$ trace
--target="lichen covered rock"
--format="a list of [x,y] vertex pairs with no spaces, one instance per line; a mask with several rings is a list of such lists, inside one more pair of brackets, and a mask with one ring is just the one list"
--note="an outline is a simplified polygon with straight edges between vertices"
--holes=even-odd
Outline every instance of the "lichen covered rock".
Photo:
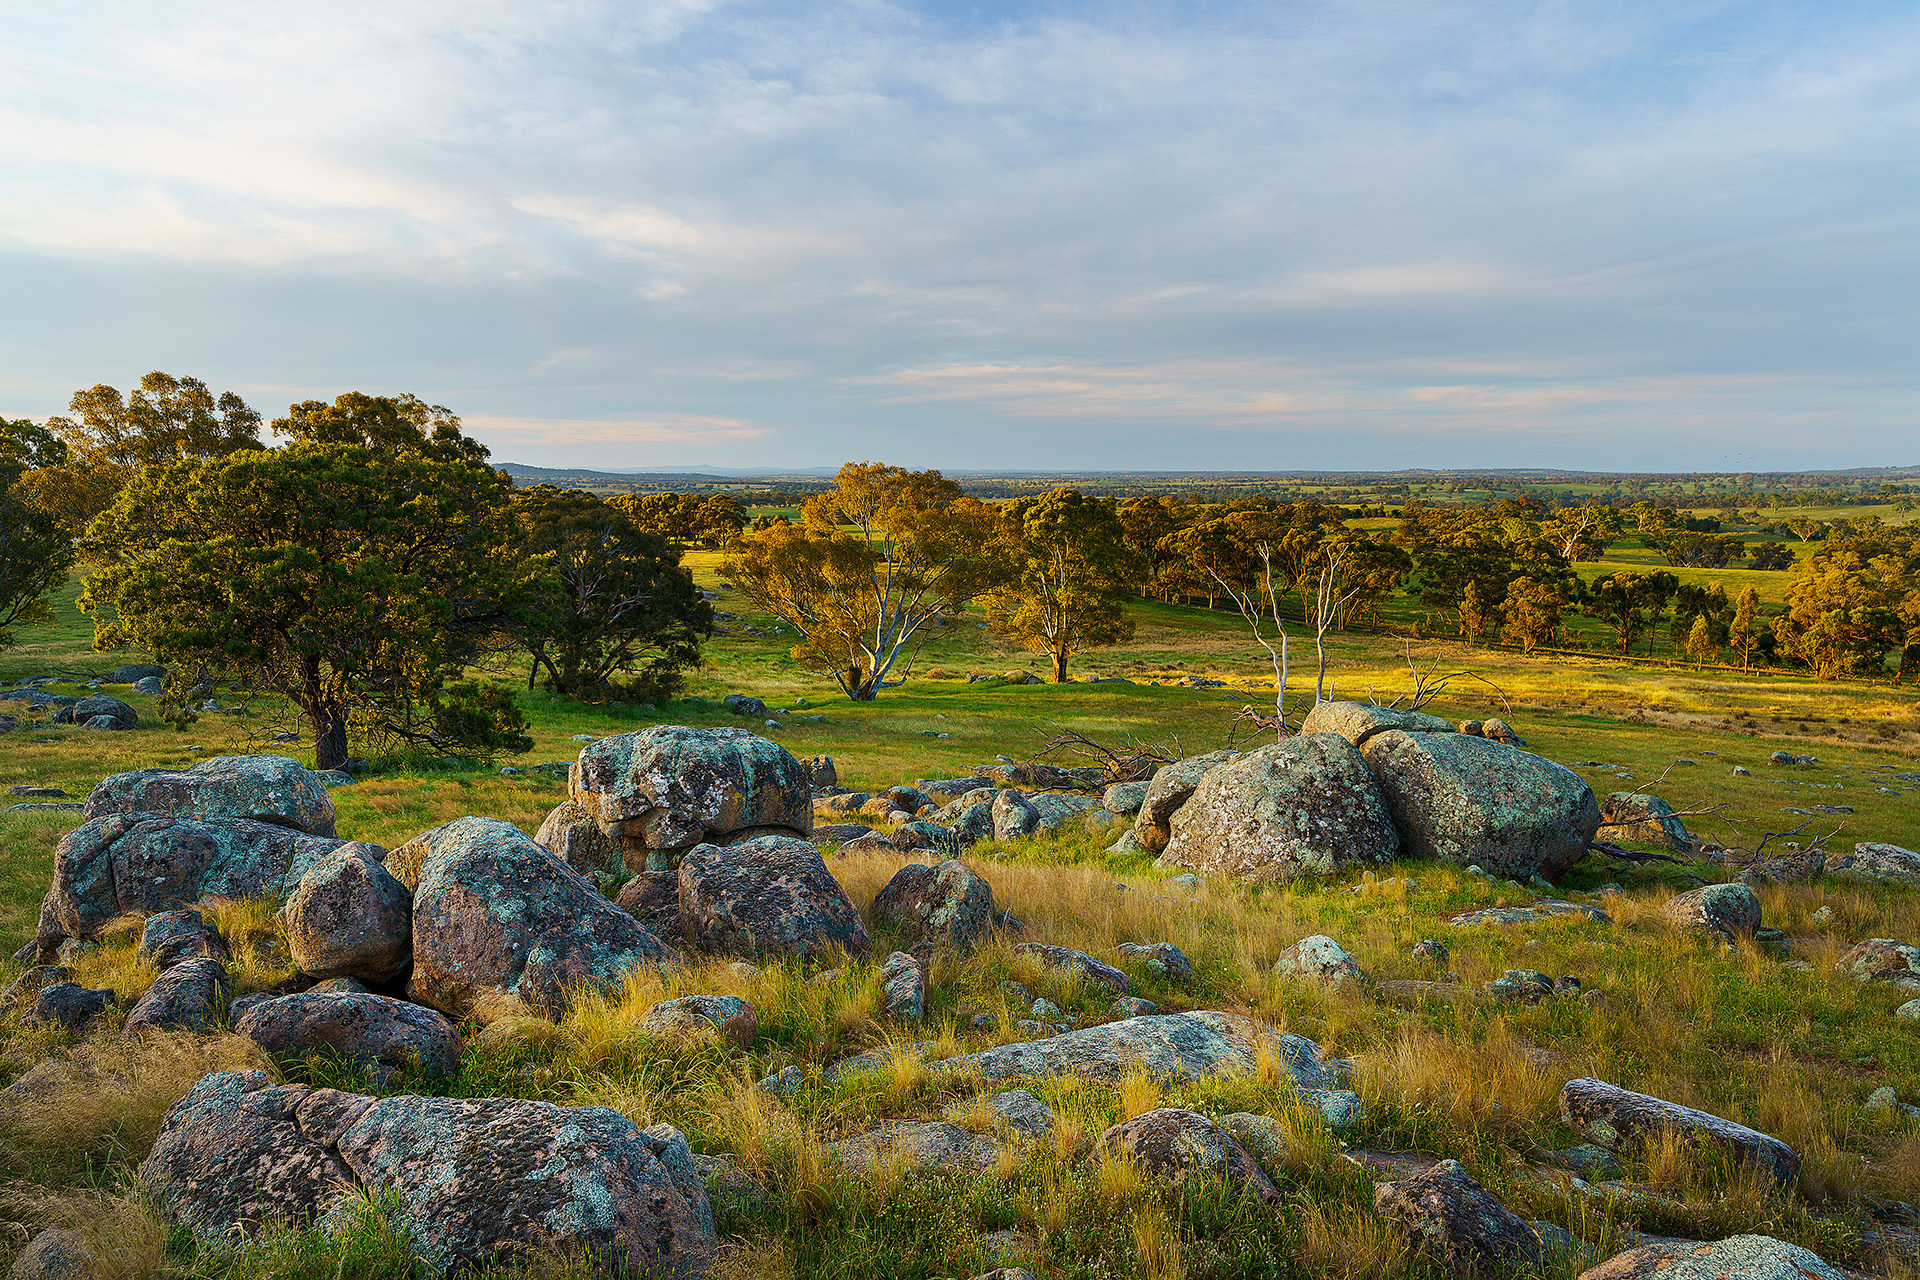
[[938,945],[965,949],[986,938],[992,929],[996,913],[990,885],[967,865],[957,859],[944,861],[933,867],[913,862],[901,867],[877,895],[872,905],[873,916],[897,929],[914,941],[931,940]]
[[1358,750],[1341,736],[1327,733],[1297,737],[1249,752],[1209,770],[1188,799],[1169,819],[1170,833],[1160,865],[1190,867],[1202,873],[1258,881],[1284,881],[1391,862],[1400,843],[1379,789]]
[[1601,802],[1602,829],[1609,840],[1658,846],[1676,853],[1691,853],[1695,846],[1695,839],[1665,800],[1648,794],[1622,791],[1609,793]]
[[1334,1089],[1338,1084],[1318,1059],[1319,1046],[1302,1036],[1280,1032],[1244,1016],[1222,1012],[1198,1011],[1186,1013],[1146,1015],[1071,1031],[1041,1040],[1003,1045],[941,1061],[936,1069],[974,1073],[985,1080],[1070,1074],[1093,1080],[1115,1082],[1137,1069],[1161,1080],[1258,1074],[1262,1048],[1284,1067],[1296,1086],[1303,1089]]
[[455,1017],[487,1022],[518,1012],[558,1019],[578,989],[611,990],[638,967],[678,965],[679,956],[551,852],[506,822],[467,816],[408,842],[414,856],[394,867],[402,849],[389,856],[388,867],[412,889],[413,967],[409,996]]
[[[586,808],[569,800],[554,808],[542,823],[534,838],[572,868],[589,877],[596,874],[623,875],[629,870],[618,841],[601,828]],[[644,857],[640,868],[634,870],[644,870]]]
[[758,1032],[757,1012],[751,1003],[738,997],[717,995],[690,995],[661,1002],[650,1007],[641,1019],[640,1029],[647,1034],[669,1038],[696,1038],[707,1035],[716,1035],[727,1043],[744,1050],[751,1049]]
[[1083,952],[1068,948],[1040,943],[1018,943],[1014,949],[1015,955],[1030,958],[1045,967],[1067,974],[1089,985],[1119,996],[1130,994],[1131,979],[1123,972]]
[[1321,702],[1314,705],[1300,723],[1301,735],[1332,734],[1340,736],[1357,748],[1376,734],[1390,730],[1411,733],[1447,734],[1455,732],[1454,726],[1445,719],[1422,712],[1409,711],[1357,702]]
[[1237,757],[1238,752],[1218,751],[1184,759],[1160,768],[1152,779],[1135,815],[1133,834],[1146,849],[1157,854],[1165,850],[1172,836],[1171,818],[1191,797],[1203,778],[1214,768]]
[[1378,781],[1401,841],[1403,855],[1480,866],[1492,875],[1525,881],[1536,874],[1551,878],[1565,871],[1582,857],[1600,822],[1598,803],[1590,787],[1566,767],[1496,741],[1453,733],[1410,733],[1388,729],[1367,738],[1360,752]]
[[1193,1173],[1230,1182],[1247,1194],[1269,1204],[1279,1204],[1280,1196],[1257,1163],[1233,1137],[1204,1115],[1177,1108],[1154,1109],[1106,1129],[1095,1145],[1107,1157],[1129,1159],[1151,1176],[1180,1182]]
[[1800,1157],[1783,1141],[1718,1116],[1624,1089],[1590,1077],[1568,1081],[1559,1097],[1561,1115],[1568,1128],[1597,1145],[1611,1151],[1624,1151],[1669,1133],[1687,1145],[1717,1147],[1772,1174],[1779,1182],[1790,1182],[1800,1170]]
[[1761,923],[1761,904],[1751,888],[1742,883],[1708,885],[1673,897],[1661,906],[1662,917],[1676,927],[1731,943],[1740,938],[1752,938]]
[[714,953],[742,956],[819,955],[836,948],[852,955],[865,955],[872,943],[858,911],[826,867],[817,849],[807,840],[778,836],[761,836],[730,846],[700,845],[684,855],[678,870],[680,917],[686,945]]
[[117,814],[148,813],[195,821],[243,819],[272,823],[326,838],[335,835],[335,809],[326,787],[314,773],[296,760],[278,755],[211,757],[184,771],[148,769],[110,776],[97,785],[87,798],[84,816],[88,821]]
[[583,749],[570,775],[569,796],[608,834],[618,840],[626,865],[634,869],[660,870],[672,866],[680,854],[702,843],[723,844],[757,834],[808,835],[813,823],[812,783],[804,766],[779,744],[741,729],[662,725],[598,740]]
[[432,1009],[371,993],[308,992],[273,997],[251,1005],[235,1024],[235,1031],[273,1055],[298,1057],[314,1051],[332,1052],[362,1065],[380,1064],[395,1070],[417,1067],[438,1076],[457,1073],[464,1044],[458,1031],[446,1017]]
[[1444,1160],[1412,1177],[1375,1186],[1375,1210],[1402,1230],[1414,1244],[1440,1261],[1450,1273],[1494,1277],[1545,1260],[1541,1237],[1528,1222],[1501,1203],[1452,1160]]
[[412,957],[412,902],[410,892],[380,862],[378,849],[356,842],[338,847],[314,863],[303,876],[281,910],[292,958],[299,971],[320,980],[349,976],[372,984],[385,984],[403,975]]

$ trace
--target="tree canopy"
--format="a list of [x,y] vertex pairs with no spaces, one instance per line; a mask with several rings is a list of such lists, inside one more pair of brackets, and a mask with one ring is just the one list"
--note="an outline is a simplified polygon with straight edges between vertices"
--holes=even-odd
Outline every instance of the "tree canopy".
[[667,539],[636,526],[620,505],[586,492],[541,484],[513,495],[523,552],[540,560],[540,571],[530,597],[522,633],[537,671],[545,670],[547,687],[563,694],[590,695],[623,689],[640,700],[657,701],[679,690],[685,669],[699,661],[699,638],[711,627],[712,611]]
[[1038,497],[1015,499],[1001,507],[998,546],[1008,565],[1008,580],[985,596],[991,626],[999,633],[1051,658],[1056,682],[1066,682],[1071,655],[1089,648],[1114,644],[1132,637],[1133,625],[1124,612],[1123,602],[1140,569],[1136,558],[1127,545],[1126,530],[1110,504],[1061,487]]
[[235,671],[284,696],[310,720],[319,768],[342,768],[348,757],[349,731],[464,753],[530,747],[511,703],[458,682],[462,669],[511,624],[524,590],[511,552],[515,531],[505,480],[479,462],[355,444],[296,443],[280,450],[245,450],[148,469],[130,481],[82,540],[81,553],[98,568],[86,581],[81,607],[95,611],[96,647],[136,642],[163,662]]
[[486,446],[463,434],[461,419],[443,406],[431,405],[410,394],[375,396],[357,392],[342,393],[331,403],[312,399],[290,405],[287,415],[272,422],[272,431],[297,441],[322,444],[357,444],[380,450],[410,450],[432,457],[482,462],[491,456]]

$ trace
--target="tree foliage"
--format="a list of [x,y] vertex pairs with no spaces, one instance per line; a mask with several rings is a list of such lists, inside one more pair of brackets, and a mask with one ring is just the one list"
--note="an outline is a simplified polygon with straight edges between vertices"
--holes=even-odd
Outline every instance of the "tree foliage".
[[1665,570],[1649,573],[1620,572],[1599,578],[1582,592],[1578,607],[1582,614],[1605,622],[1615,630],[1619,654],[1627,654],[1635,640],[1651,630],[1679,587],[1678,578]]
[[999,549],[1009,569],[1008,580],[985,596],[991,626],[1000,634],[1052,659],[1055,682],[1066,682],[1071,655],[1089,649],[1129,640],[1134,628],[1124,609],[1125,596],[1139,574],[1138,562],[1127,544],[1126,531],[1110,504],[1061,487],[1038,497],[1015,499],[1001,507]]
[[407,450],[429,457],[484,462],[491,455],[487,447],[463,434],[461,420],[444,406],[431,405],[410,394],[375,396],[357,392],[342,393],[331,403],[312,399],[290,405],[287,415],[271,422],[272,431],[301,443],[358,445],[387,452]]
[[729,495],[662,492],[642,495],[623,494],[608,500],[627,515],[635,525],[672,542],[718,548],[731,545],[749,524],[747,508]]
[[63,582],[74,559],[72,540],[60,521],[18,491],[20,478],[43,467],[61,465],[67,455],[63,442],[30,420],[0,420],[0,648],[15,643],[11,629],[15,624],[51,622],[54,617],[44,597]]
[[712,611],[667,539],[636,526],[622,508],[581,490],[563,490],[544,484],[514,494],[514,504],[523,552],[539,560],[539,577],[528,604],[523,635],[537,671],[546,671],[545,685],[556,692],[590,696],[619,690],[645,701],[657,701],[679,691],[685,670],[699,661],[699,638],[711,627]]
[[830,672],[850,699],[871,700],[903,657],[912,658],[938,620],[957,612],[995,584],[1002,570],[993,548],[999,517],[937,471],[912,472],[886,464],[863,462],[842,466],[835,489],[806,501],[803,525],[778,525],[744,536],[721,569],[749,600],[793,626],[805,639],[791,652],[803,666]]
[[466,754],[531,747],[511,702],[458,680],[463,669],[511,624],[522,589],[511,554],[515,530],[505,481],[475,460],[351,444],[301,443],[275,450],[245,450],[148,469],[133,479],[89,529],[80,550],[98,569],[87,579],[81,607],[96,611],[96,647],[136,642],[164,662],[232,671],[286,697],[311,722],[319,768],[339,768],[347,761],[350,730],[380,741],[399,740]]

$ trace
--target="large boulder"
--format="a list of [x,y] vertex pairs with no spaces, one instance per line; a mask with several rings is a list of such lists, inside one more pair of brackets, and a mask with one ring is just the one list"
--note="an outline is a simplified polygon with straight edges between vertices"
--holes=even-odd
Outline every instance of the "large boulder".
[[1578,1280],[1696,1280],[1843,1280],[1854,1273],[1842,1271],[1805,1248],[1767,1236],[1738,1235],[1715,1242],[1703,1242],[1687,1239],[1657,1240],[1615,1256],[1582,1273]]
[[1665,800],[1648,794],[1621,791],[1608,793],[1601,802],[1602,829],[1611,840],[1659,846],[1676,853],[1691,853],[1695,846],[1695,839]]
[[535,835],[535,840],[553,852],[575,870],[590,877],[599,874],[619,876],[628,872],[618,841],[602,829],[587,808],[567,800],[551,811]]
[[933,867],[913,862],[902,867],[879,892],[872,905],[873,918],[887,923],[915,941],[932,940],[936,945],[964,949],[985,938],[993,927],[996,913],[991,888],[983,878],[957,859],[948,859]]
[[1412,733],[1390,729],[1368,736],[1360,752],[1380,784],[1405,854],[1466,865],[1477,864],[1491,874],[1525,881],[1533,875],[1558,876],[1581,858],[1600,824],[1599,806],[1590,786],[1564,766],[1496,741],[1454,733]]
[[1800,1157],[1782,1140],[1708,1113],[1623,1089],[1591,1077],[1568,1081],[1559,1097],[1561,1115],[1567,1127],[1587,1140],[1610,1151],[1625,1151],[1670,1134],[1686,1145],[1720,1149],[1773,1175],[1780,1182],[1790,1182],[1800,1170]]
[[702,950],[745,957],[793,955],[816,956],[837,948],[855,956],[869,951],[872,943],[857,909],[826,867],[816,847],[802,838],[762,835],[732,846],[701,845],[683,855],[678,872],[681,933],[687,945]]
[[84,818],[91,820],[116,814],[153,813],[185,820],[206,821],[241,819],[270,823],[325,837],[335,835],[335,809],[324,782],[298,761],[275,754],[207,758],[184,771],[149,769],[110,776],[96,786],[85,801]]
[[1225,750],[1187,758],[1165,766],[1156,772],[1136,813],[1133,829],[1136,839],[1151,852],[1158,854],[1166,848],[1171,838],[1171,819],[1174,813],[1190,799],[1202,780],[1212,769],[1237,757],[1238,753]]
[[412,905],[409,890],[380,864],[383,851],[357,842],[340,846],[310,866],[282,908],[291,956],[299,971],[315,978],[353,977],[372,984],[387,984],[404,974],[412,954]]
[[812,784],[804,766],[781,745],[741,729],[662,725],[596,740],[582,750],[569,778],[569,797],[617,840],[627,866],[636,871],[672,868],[682,853],[702,843],[724,844],[763,834],[807,835],[813,827]]
[[370,1097],[295,1085],[273,1087],[263,1072],[208,1074],[172,1109],[141,1171],[143,1182],[166,1215],[212,1246],[254,1239],[278,1226],[317,1227],[331,1236],[349,1225],[356,1199],[391,1200],[390,1221],[408,1233],[413,1251],[433,1274],[533,1261],[541,1254],[584,1252],[602,1270],[694,1278],[703,1272],[716,1239],[710,1205],[683,1135],[665,1125],[643,1130],[609,1108],[563,1106],[511,1098]]
[[1824,870],[1829,874],[1846,874],[1865,879],[1920,886],[1920,854],[1896,845],[1877,842],[1857,842],[1852,852],[1834,851],[1826,856]]
[[113,723],[109,726],[103,725],[98,727],[130,730],[138,726],[138,713],[128,704],[118,699],[103,695],[94,695],[79,699],[71,705],[62,707],[51,716],[54,723],[96,727],[90,722],[103,717]]
[[1245,1194],[1275,1206],[1281,1198],[1256,1161],[1209,1117],[1175,1107],[1151,1110],[1106,1129],[1095,1146],[1107,1157],[1131,1160],[1149,1175],[1180,1182],[1192,1173],[1231,1183]]
[[1750,887],[1743,883],[1707,885],[1673,897],[1662,905],[1661,914],[1668,923],[1687,931],[1701,933],[1728,943],[1753,936],[1761,923],[1762,911],[1760,902]]
[[191,820],[138,811],[92,818],[62,837],[55,851],[53,880],[42,906],[37,942],[43,962],[50,962],[63,939],[93,937],[105,922],[125,912],[165,912],[211,898],[284,898],[314,863],[342,844],[340,840],[308,834],[285,825],[249,820]]
[[636,968],[679,965],[679,955],[552,853],[510,824],[491,818],[465,817],[423,834],[390,854],[385,865],[412,893],[412,973],[409,996],[455,1017],[491,1022],[514,1013],[531,1013],[558,1020],[576,989],[611,990]]
[[273,1055],[298,1057],[314,1051],[334,1052],[361,1065],[401,1070],[416,1066],[438,1076],[457,1073],[463,1046],[459,1031],[439,1011],[368,992],[309,992],[274,997],[250,1005],[235,1023],[235,1031]]
[[1271,882],[1334,874],[1356,867],[1389,863],[1400,842],[1379,789],[1358,750],[1342,737],[1329,733],[1298,737],[1246,753],[1209,771],[1187,801],[1170,818],[1171,834],[1160,864],[1190,867],[1205,874]]
[[1301,735],[1336,734],[1358,748],[1375,734],[1387,731],[1446,734],[1455,732],[1454,725],[1442,718],[1418,711],[1409,711],[1356,702],[1319,702],[1303,717],[1300,727]]
[[936,1069],[976,1074],[984,1080],[1071,1074],[1087,1079],[1114,1082],[1139,1069],[1160,1080],[1256,1075],[1266,1057],[1279,1063],[1300,1090],[1330,1090],[1338,1087],[1331,1073],[1319,1062],[1319,1046],[1302,1036],[1281,1032],[1243,1016],[1224,1012],[1198,1011],[1189,1013],[1144,1015],[1071,1031],[1044,1039],[998,1046],[938,1062]]
[[1375,1190],[1375,1210],[1398,1227],[1414,1245],[1430,1253],[1453,1275],[1499,1276],[1545,1260],[1542,1241],[1532,1226],[1495,1198],[1454,1160],[1442,1160],[1427,1170],[1403,1180],[1378,1184]]

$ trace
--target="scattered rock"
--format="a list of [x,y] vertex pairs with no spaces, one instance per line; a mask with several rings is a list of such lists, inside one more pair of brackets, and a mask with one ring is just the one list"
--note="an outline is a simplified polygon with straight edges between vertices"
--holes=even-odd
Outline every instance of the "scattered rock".
[[924,1018],[925,975],[919,963],[912,956],[902,952],[892,952],[879,972],[882,997],[889,1017],[899,1022],[918,1023]]
[[399,1200],[389,1213],[431,1273],[525,1262],[544,1252],[578,1249],[598,1256],[602,1265],[693,1279],[703,1270],[716,1240],[710,1205],[682,1134],[663,1125],[645,1131],[607,1107],[567,1107],[513,1098],[369,1097],[295,1085],[274,1087],[262,1071],[205,1075],[170,1113],[140,1173],[161,1211],[211,1246],[255,1239],[273,1223],[339,1232],[358,1192]]
[[836,948],[852,955],[865,955],[872,945],[862,919],[811,843],[793,837],[761,836],[730,846],[700,845],[686,854],[679,867],[680,909],[683,935],[688,946],[716,953],[750,957],[790,955],[815,956]]
[[1246,753],[1212,768],[1168,821],[1170,833],[1161,864],[1192,867],[1205,874],[1264,881],[1328,875],[1352,868],[1390,863],[1400,843],[1380,792],[1358,750],[1340,735],[1324,733],[1300,736]]
[[1290,1138],[1285,1128],[1279,1121],[1265,1115],[1241,1112],[1221,1116],[1217,1122],[1220,1129],[1226,1133],[1270,1173],[1289,1167]]
[[1761,922],[1761,905],[1750,887],[1741,883],[1707,885],[1669,899],[1661,908],[1663,918],[1677,927],[1703,933],[1729,943],[1741,937],[1751,938]]
[[1836,851],[1826,857],[1824,868],[1828,874],[1849,874],[1863,879],[1920,886],[1920,854],[1895,845],[1873,842],[1856,843],[1851,853]]
[[210,1029],[224,1010],[230,989],[226,968],[221,959],[197,956],[179,960],[167,968],[152,982],[128,1015],[123,1026],[124,1031],[159,1030],[204,1031]]
[[1415,733],[1387,730],[1368,737],[1361,752],[1379,783],[1405,855],[1478,865],[1495,875],[1523,880],[1535,874],[1556,877],[1582,857],[1600,822],[1598,803],[1590,787],[1566,767],[1493,740],[1450,733]]
[[[990,1094],[978,1100],[977,1105],[992,1126],[1028,1139],[1043,1140],[1051,1137],[1057,1123],[1056,1113],[1039,1097],[1027,1090],[1019,1089]],[[975,1113],[976,1102],[963,1100],[954,1103],[946,1110],[947,1119],[959,1124]]]
[[1014,946],[1015,956],[1026,956],[1048,968],[1065,972],[1087,984],[1123,996],[1129,994],[1131,981],[1126,974],[1082,952],[1067,948],[1038,943],[1019,943]]
[[1152,1001],[1135,995],[1117,998],[1110,1007],[1109,1012],[1113,1017],[1121,1019],[1132,1018],[1154,1013],[1158,1011],[1158,1006]]
[[1095,1145],[1104,1156],[1131,1160],[1150,1175],[1181,1182],[1191,1173],[1232,1182],[1247,1194],[1271,1205],[1278,1205],[1280,1197],[1260,1166],[1239,1143],[1212,1120],[1192,1111],[1160,1107],[1108,1128]]
[[1611,923],[1611,916],[1603,909],[1590,904],[1544,899],[1525,907],[1487,908],[1460,913],[1449,918],[1448,922],[1456,926],[1467,926],[1485,924],[1511,925],[1532,923],[1557,916],[1578,915],[1600,923]]
[[1374,1203],[1376,1211],[1399,1227],[1409,1240],[1457,1274],[1484,1276],[1504,1274],[1543,1261],[1543,1244],[1532,1226],[1493,1197],[1482,1185],[1467,1175],[1457,1161],[1443,1160],[1424,1172],[1405,1179],[1376,1185]]
[[404,975],[412,956],[412,900],[407,888],[381,865],[382,850],[357,842],[339,846],[309,867],[281,910],[292,958],[299,971],[315,978],[354,977],[373,984],[387,984]]
[[1008,789],[995,791],[991,804],[992,837],[1004,842],[1032,834],[1040,825],[1040,814],[1022,792]]
[[902,852],[930,851],[949,857],[956,856],[962,851],[963,845],[956,832],[944,825],[916,819],[903,822],[893,829],[889,840],[893,847]]
[[1837,970],[1862,982],[1883,982],[1920,991],[1920,948],[1888,939],[1869,939],[1857,944],[1841,956],[1836,963]]
[[408,996],[456,1018],[488,1022],[525,1011],[557,1021],[578,989],[610,990],[640,966],[677,966],[680,957],[551,852],[506,822],[469,816],[423,834],[388,856],[386,869],[412,890],[413,967]]
[[1662,1240],[1622,1253],[1584,1272],[1578,1280],[1648,1280],[1656,1275],[1661,1280],[1841,1280],[1848,1275],[1802,1247],[1765,1236],[1741,1235],[1710,1243],[1688,1240]]
[[1112,784],[1107,788],[1102,797],[1102,807],[1117,815],[1136,815],[1151,787],[1151,780]]
[[69,793],[59,787],[42,787],[20,784],[15,784],[8,787],[8,796],[31,799],[67,799]]
[[1286,948],[1275,961],[1274,968],[1277,973],[1331,983],[1365,979],[1366,975],[1356,959],[1331,937],[1315,935],[1300,940]]
[[55,1024],[69,1031],[81,1031],[90,1020],[103,1015],[117,997],[112,989],[88,989],[69,981],[47,985],[40,990],[31,1008],[20,1020],[27,1025]]
[[1267,1049],[1301,1089],[1332,1089],[1336,1083],[1318,1059],[1319,1046],[1302,1036],[1278,1032],[1249,1018],[1224,1012],[1200,1011],[1142,1016],[1071,1031],[1043,1040],[998,1046],[935,1063],[937,1070],[974,1072],[983,1080],[1072,1074],[1083,1078],[1113,1082],[1138,1069],[1160,1080],[1212,1076],[1244,1076],[1258,1073],[1260,1049]]
[[1157,977],[1177,983],[1191,981],[1195,975],[1194,968],[1185,954],[1175,944],[1167,943],[1140,944],[1127,942],[1118,944],[1115,950],[1122,956],[1136,961]]
[[297,760],[275,755],[211,757],[184,771],[150,769],[110,776],[93,789],[86,800],[85,817],[90,821],[114,815],[155,814],[198,823],[242,819],[270,823],[325,838],[335,835],[335,810],[326,788],[314,774]]
[[81,1236],[62,1227],[49,1227],[38,1232],[16,1258],[9,1274],[10,1280],[92,1280],[99,1272],[97,1262]]
[[0,1013],[12,1012],[18,1007],[28,1004],[49,986],[72,981],[74,974],[69,967],[53,965],[36,965],[12,981],[0,995]]
[[59,708],[51,717],[52,723],[80,725],[85,728],[115,731],[136,729],[139,720],[138,713],[129,705],[119,699],[101,695],[95,695],[80,699],[71,705]]
[[1518,748],[1526,748],[1526,741],[1503,720],[1496,717],[1485,720],[1482,725],[1482,736],[1490,740],[1497,741]]
[[946,860],[932,867],[912,862],[902,867],[873,900],[872,914],[915,941],[930,939],[938,945],[966,949],[988,936],[994,923],[995,910],[991,889],[985,880],[959,860]]
[[151,960],[157,968],[163,971],[184,960],[192,958],[209,958],[224,964],[231,958],[230,946],[224,936],[215,928],[207,924],[197,910],[186,909],[150,916],[145,923],[136,953]]
[[1800,1157],[1783,1141],[1714,1115],[1588,1078],[1570,1080],[1562,1089],[1559,1100],[1562,1118],[1570,1129],[1605,1149],[1622,1151],[1669,1132],[1688,1144],[1709,1145],[1725,1149],[1739,1159],[1762,1167],[1782,1183],[1792,1181],[1800,1169]]
[[972,1134],[953,1124],[941,1121],[925,1122],[890,1120],[872,1131],[828,1145],[826,1149],[847,1172],[860,1173],[881,1165],[903,1171],[932,1172],[983,1172],[996,1162],[999,1145],[989,1136]]
[[1431,961],[1443,966],[1450,962],[1450,949],[1443,943],[1433,939],[1423,939],[1414,945],[1411,954],[1414,959]]
[[235,1031],[276,1056],[302,1056],[315,1050],[336,1053],[362,1066],[380,1065],[396,1072],[416,1067],[434,1075],[450,1076],[458,1072],[463,1040],[451,1021],[435,1010],[376,994],[310,991],[274,997],[251,1005],[235,1024]]
[[1691,853],[1697,842],[1667,801],[1648,794],[1619,791],[1608,793],[1601,802],[1601,828],[1611,840],[1659,846],[1675,853]]
[[692,995],[669,1000],[653,1005],[642,1017],[639,1028],[645,1033],[666,1038],[693,1037],[716,1034],[724,1041],[742,1050],[751,1050],[758,1031],[757,1012],[752,1004],[738,997],[715,995]]

